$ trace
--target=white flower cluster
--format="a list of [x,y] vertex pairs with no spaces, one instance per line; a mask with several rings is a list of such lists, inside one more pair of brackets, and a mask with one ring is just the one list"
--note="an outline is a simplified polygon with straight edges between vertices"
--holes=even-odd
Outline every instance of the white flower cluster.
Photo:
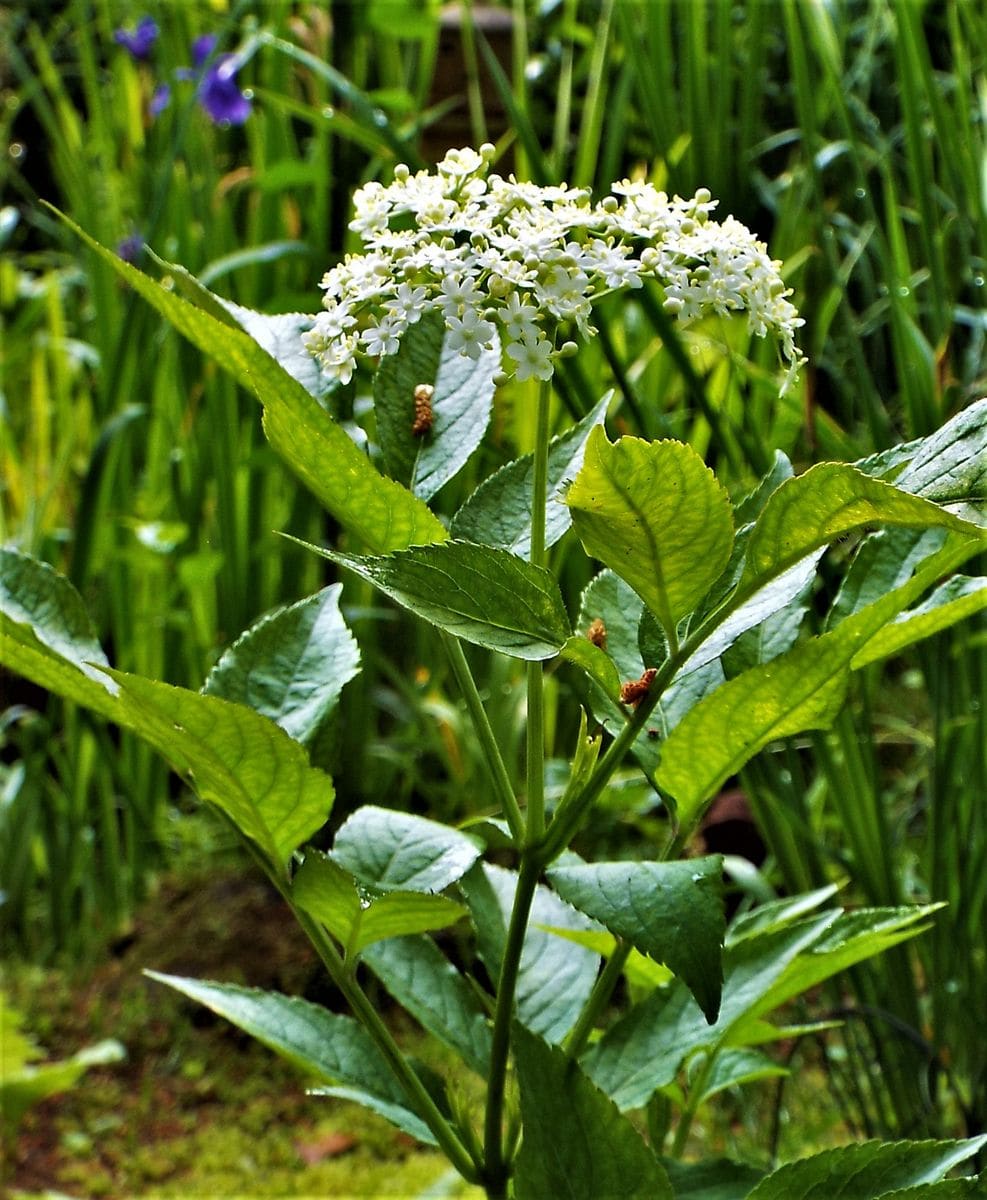
[[506,358],[505,369],[519,380],[551,378],[558,355],[553,336],[560,325],[570,324],[583,339],[595,332],[589,320],[594,302],[619,289],[641,287],[645,278],[656,280],[664,290],[664,309],[685,323],[710,312],[723,315],[746,313],[749,329],[758,336],[775,335],[791,379],[802,360],[795,343],[795,330],[802,324],[774,262],[749,230],[731,217],[720,223],[709,218],[715,203],[703,188],[692,199],[670,198],[649,184],[626,181],[612,186],[613,195],[594,205],[585,189],[537,186],[488,173],[494,147],[450,151],[433,174],[396,167],[391,185],[371,182],[356,192],[352,229],[360,234],[366,252],[348,257],[323,277],[324,308],[303,340],[328,375],[348,383],[360,354],[376,357],[394,353],[405,330],[431,308],[444,315],[448,345],[474,360],[500,336]]

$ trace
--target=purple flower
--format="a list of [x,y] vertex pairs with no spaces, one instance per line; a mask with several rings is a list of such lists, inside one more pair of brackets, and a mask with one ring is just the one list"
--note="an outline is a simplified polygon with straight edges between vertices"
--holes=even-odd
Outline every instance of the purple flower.
[[117,255],[126,262],[134,264],[139,260],[143,253],[145,243],[143,237],[136,232],[119,241],[117,248]]
[[136,29],[132,32],[122,28],[115,31],[113,36],[116,43],[122,46],[135,60],[142,61],[147,60],[159,33],[158,25],[150,16],[144,16],[138,23]]
[[192,52],[193,64],[195,68],[202,68],[214,50],[218,40],[216,34],[205,34],[195,39],[192,45]]
[[235,55],[227,54],[220,56],[204,70],[199,86],[198,95],[199,103],[212,121],[217,124],[240,125],[247,120],[252,110],[251,99],[237,87],[236,76],[239,65]]
[[160,84],[155,89],[150,99],[148,106],[149,114],[152,120],[158,117],[170,103],[171,91],[169,84]]

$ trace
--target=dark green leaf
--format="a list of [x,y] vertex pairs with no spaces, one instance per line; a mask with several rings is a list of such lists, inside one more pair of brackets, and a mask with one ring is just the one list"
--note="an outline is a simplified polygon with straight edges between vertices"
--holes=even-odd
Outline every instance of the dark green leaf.
[[666,1171],[632,1125],[625,1119],[607,1096],[598,1090],[574,1062],[521,1026],[515,1026],[514,1038],[524,1137],[516,1165],[515,1188],[517,1200],[543,1200],[564,1195],[569,1200],[675,1200]]
[[725,1049],[717,1055],[712,1070],[706,1080],[700,1102],[704,1103],[720,1092],[752,1082],[789,1075],[788,1070],[762,1052],[748,1048]]
[[680,442],[665,441],[652,443],[626,437],[611,445],[602,429],[596,428],[587,441],[584,464],[565,498],[572,513],[573,525],[586,550],[626,580],[658,618],[669,640],[674,637],[678,621],[696,606],[728,563],[733,537],[732,510],[726,493],[695,451]]
[[363,955],[363,960],[377,976],[397,1002],[428,1030],[460,1055],[468,1066],[484,1078],[488,1076],[491,1038],[489,1023],[475,991],[432,941],[425,937],[403,937],[369,946]]
[[414,815],[372,806],[364,806],[351,815],[337,833],[332,853],[335,860],[364,884],[387,891],[440,892],[458,880],[479,857],[482,847],[475,839],[439,823]]
[[[554,1043],[562,1040],[574,1025],[592,989],[601,962],[598,954],[565,941],[547,930],[555,928],[581,930],[597,928],[593,922],[564,903],[552,891],[540,885],[536,891],[522,951],[516,997],[518,1019],[532,1031]],[[492,979],[498,977],[518,878],[514,872],[487,864],[479,864],[459,883],[477,928],[479,953]]]
[[832,1200],[836,1195],[842,1200],[879,1200],[901,1189],[938,1181],[954,1166],[967,1160],[987,1141],[987,1136],[962,1141],[883,1142],[871,1141],[829,1150],[783,1166],[757,1184],[750,1193],[749,1200]]
[[149,977],[166,984],[217,1013],[305,1071],[326,1082],[343,1086],[332,1089],[332,1094],[342,1095],[376,1111],[418,1140],[432,1145],[436,1141],[423,1121],[407,1107],[407,1098],[372,1040],[355,1019],[333,1013],[301,999],[228,984],[201,981],[147,971]]
[[336,705],[342,688],[359,671],[359,650],[338,609],[341,586],[337,584],[293,605],[278,609],[252,626],[223,655],[207,679],[203,691],[253,708],[281,726],[290,736],[303,743],[309,743]]
[[710,1022],[715,1021],[719,1005],[722,976],[721,956],[725,925],[722,892],[722,857],[713,856],[680,862],[636,862],[587,864],[554,868],[548,872],[549,881],[564,900],[659,962],[665,964],[687,984]]
[[386,557],[360,557],[309,547],[366,579],[406,609],[459,638],[525,660],[543,660],[557,655],[571,631],[557,582],[549,572],[507,552],[463,542],[449,542],[441,545],[419,546]]
[[[403,336],[397,353],[383,358],[373,381],[378,434],[387,471],[423,500],[428,500],[461,470],[482,441],[491,417],[495,376],[500,369],[500,349],[483,350],[475,361],[448,347],[443,315],[427,311]],[[415,389],[422,384],[435,388],[431,398],[432,425],[428,431],[417,437],[412,431],[415,420]]]
[[762,1178],[764,1172],[748,1165],[721,1159],[693,1164],[686,1164],[673,1160],[663,1160],[676,1200],[746,1200],[753,1185]]
[[[454,516],[450,530],[455,538],[509,550],[524,558],[529,557],[532,502],[533,455],[529,454],[501,468],[481,484]],[[563,501],[565,490],[582,466],[586,442],[593,428],[603,421],[612,393],[608,393],[583,420],[550,442],[547,477],[546,548],[554,545],[569,528],[571,521],[569,509]]]

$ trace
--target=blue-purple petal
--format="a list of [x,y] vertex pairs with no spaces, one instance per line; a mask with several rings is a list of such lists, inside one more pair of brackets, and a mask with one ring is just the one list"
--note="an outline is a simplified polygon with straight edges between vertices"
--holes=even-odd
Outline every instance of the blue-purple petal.
[[113,36],[116,43],[123,47],[135,60],[142,61],[147,59],[157,39],[159,31],[157,23],[150,16],[145,16],[139,21],[135,30],[131,31],[122,28],[115,31]]
[[234,55],[222,55],[204,73],[198,93],[199,102],[211,120],[217,124],[240,125],[248,119],[252,110],[251,100],[240,90],[236,82],[237,63]]
[[165,83],[157,86],[154,91],[149,102],[148,111],[152,119],[157,118],[167,107],[170,102],[171,96],[171,90],[169,85]]

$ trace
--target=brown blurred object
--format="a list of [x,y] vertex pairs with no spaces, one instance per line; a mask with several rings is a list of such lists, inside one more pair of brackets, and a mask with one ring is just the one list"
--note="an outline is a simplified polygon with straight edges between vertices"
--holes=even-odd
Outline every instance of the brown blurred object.
[[[509,117],[495,82],[486,65],[481,43],[487,43],[507,77],[511,78],[513,16],[509,10],[488,5],[472,6],[468,14],[462,5],[456,4],[442,8],[439,20],[440,29],[432,84],[427,104],[429,108],[442,104],[450,105],[443,116],[422,132],[421,153],[426,162],[437,163],[450,148],[460,148],[473,145],[474,139],[468,99],[470,64],[466,49],[468,33],[463,27],[471,15],[475,34],[476,60],[487,140],[497,142],[510,127]],[[497,168],[503,171],[511,169],[502,159]]]

